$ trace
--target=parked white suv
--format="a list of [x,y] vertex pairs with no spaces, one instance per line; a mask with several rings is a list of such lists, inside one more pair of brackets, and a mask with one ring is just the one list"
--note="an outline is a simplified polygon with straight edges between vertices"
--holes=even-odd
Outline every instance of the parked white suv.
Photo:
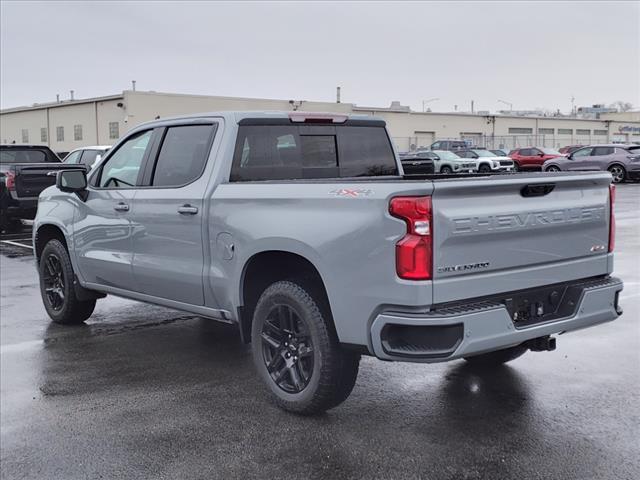
[[70,152],[63,160],[64,163],[73,164],[82,164],[86,165],[88,170],[92,169],[112,146],[102,146],[89,146],[76,149]]

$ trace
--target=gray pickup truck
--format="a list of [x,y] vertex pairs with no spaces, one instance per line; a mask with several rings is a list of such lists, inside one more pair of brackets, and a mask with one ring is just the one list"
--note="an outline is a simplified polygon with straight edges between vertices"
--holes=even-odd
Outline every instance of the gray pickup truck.
[[348,397],[355,383],[362,354],[390,361],[439,362],[462,358],[488,368],[514,359],[529,351],[553,350],[556,335],[610,321],[622,314],[617,301],[623,286],[612,274],[614,237],[613,196],[610,173],[537,173],[404,176],[383,121],[371,117],[287,112],[222,112],[155,121],[133,129],[90,171],[59,172],[55,185],[41,193],[33,233],[44,307],[55,323],[81,323],[91,315],[97,299],[110,294],[182,310],[237,326],[242,341],[251,342],[256,368],[279,406],[306,415],[334,408]]

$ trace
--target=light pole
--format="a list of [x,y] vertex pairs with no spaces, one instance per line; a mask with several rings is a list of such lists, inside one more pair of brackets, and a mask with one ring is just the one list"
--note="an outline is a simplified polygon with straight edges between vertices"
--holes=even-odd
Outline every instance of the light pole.
[[502,103],[509,106],[509,111],[512,112],[513,110],[513,104],[509,102],[502,100],[498,99],[497,101],[500,103]]
[[425,100],[422,101],[423,113],[426,111],[425,106],[428,103],[435,101],[440,100],[439,98],[433,98]]

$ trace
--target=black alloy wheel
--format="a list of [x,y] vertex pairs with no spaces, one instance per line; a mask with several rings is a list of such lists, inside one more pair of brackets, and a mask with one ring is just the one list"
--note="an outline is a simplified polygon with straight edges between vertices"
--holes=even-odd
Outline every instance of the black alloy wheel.
[[55,254],[51,253],[46,256],[48,257],[41,259],[44,263],[43,278],[45,294],[46,300],[53,311],[59,311],[63,308],[65,300],[65,277],[60,259]]
[[624,181],[626,176],[626,172],[624,168],[620,165],[613,165],[608,168],[608,170],[611,174],[613,179],[613,183],[620,183]]
[[314,364],[313,345],[309,329],[301,317],[290,305],[279,304],[273,306],[264,323],[261,335],[262,341],[262,351],[263,359],[269,374],[276,385],[287,393],[298,393],[304,390],[312,376]]

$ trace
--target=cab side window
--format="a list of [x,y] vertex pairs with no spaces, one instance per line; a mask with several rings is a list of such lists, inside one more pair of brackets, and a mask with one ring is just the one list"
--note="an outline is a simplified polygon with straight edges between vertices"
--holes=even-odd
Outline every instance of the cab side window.
[[152,185],[165,187],[170,186],[178,187],[191,183],[202,175],[215,129],[215,125],[191,125],[183,126],[168,127],[158,156],[153,175]]
[[124,188],[136,186],[143,159],[153,133],[153,129],[140,133],[130,138],[114,152],[102,167],[97,180],[97,186],[103,188]]

